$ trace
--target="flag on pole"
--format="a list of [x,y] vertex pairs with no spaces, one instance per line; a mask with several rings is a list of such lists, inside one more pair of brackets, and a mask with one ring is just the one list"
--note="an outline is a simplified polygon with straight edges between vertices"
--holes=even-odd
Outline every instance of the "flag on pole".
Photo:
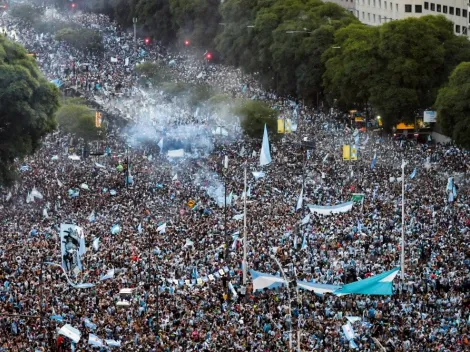
[[140,222],[137,229],[139,233],[140,235],[142,232],[142,226]]
[[157,231],[161,234],[162,234],[166,232],[166,223],[163,223],[163,224],[157,227]]
[[93,241],[93,244],[92,245],[94,250],[97,251],[98,251],[99,247],[100,238],[99,240],[99,238],[95,238]]
[[297,210],[302,209],[303,203],[303,187],[302,187],[297,203],[296,207],[296,211],[299,211]]
[[270,151],[268,136],[266,124],[265,123],[264,130],[262,146],[260,154],[260,166],[262,166],[270,164],[272,160],[271,158]]
[[113,225],[111,229],[111,233],[114,235],[120,232],[121,228],[120,225],[116,224],[114,225]]
[[93,210],[90,214],[88,219],[90,223],[91,222],[92,223],[96,221],[95,211]]
[[100,281],[103,281],[108,279],[112,279],[114,276],[115,272],[114,268],[109,270],[108,270],[106,274],[102,276],[101,275]]
[[306,236],[304,233],[301,247],[301,250],[303,250],[307,248],[307,241]]
[[163,138],[161,138],[157,145],[158,145],[160,149],[160,153],[162,153],[163,149]]
[[410,174],[410,179],[414,179],[416,175],[416,168],[414,168],[414,169],[411,175]]
[[177,173],[173,176],[172,181],[174,181],[178,180],[178,178]]
[[302,225],[308,224],[308,223],[310,220],[310,213],[308,214],[302,219],[301,224]]
[[371,164],[370,168],[373,169],[375,168],[376,160],[376,152],[374,152],[374,154]]

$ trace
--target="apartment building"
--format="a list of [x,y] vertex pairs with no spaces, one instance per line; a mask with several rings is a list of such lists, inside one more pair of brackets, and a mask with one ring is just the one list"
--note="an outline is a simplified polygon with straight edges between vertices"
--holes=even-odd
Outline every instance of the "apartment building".
[[[469,21],[468,0],[439,0],[435,1],[409,0],[355,0],[355,16],[362,22],[369,25],[379,25],[394,20],[402,19],[410,17],[419,17],[427,15],[443,15],[448,19],[454,23],[454,32],[458,35],[463,35],[468,36]],[[335,0],[341,3],[343,0]]]

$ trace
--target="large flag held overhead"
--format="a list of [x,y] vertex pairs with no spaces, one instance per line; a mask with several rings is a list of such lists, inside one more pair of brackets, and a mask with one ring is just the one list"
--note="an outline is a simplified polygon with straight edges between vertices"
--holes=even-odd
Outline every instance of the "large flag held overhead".
[[341,213],[346,212],[352,209],[353,203],[351,200],[350,202],[347,202],[340,204],[332,206],[307,205],[312,213],[316,213],[322,215],[330,215],[336,213]]
[[285,280],[281,277],[263,273],[252,270],[250,270],[250,273],[253,279],[253,288],[255,291],[260,290],[262,290],[266,288],[271,289],[275,288],[280,287],[284,284],[286,284]]
[[269,165],[272,161],[270,153],[270,150],[268,136],[266,124],[265,123],[263,138],[262,146],[260,154],[260,166]]
[[393,280],[397,275],[400,269],[401,268],[397,267],[389,271],[383,272],[382,274],[376,275],[367,279],[362,280],[358,281],[345,285],[340,289],[335,292],[335,294],[353,294],[376,295],[392,295],[392,284]]

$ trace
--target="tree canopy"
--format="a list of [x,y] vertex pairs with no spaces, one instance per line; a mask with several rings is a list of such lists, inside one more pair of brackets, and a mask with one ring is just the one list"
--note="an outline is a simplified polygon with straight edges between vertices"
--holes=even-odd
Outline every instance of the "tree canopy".
[[56,32],[56,40],[66,42],[77,49],[82,50],[86,50],[94,52],[99,52],[103,51],[103,47],[102,38],[100,34],[96,31],[91,29],[81,28],[71,28],[69,27],[61,29]]
[[22,158],[35,152],[39,146],[42,137],[56,128],[56,121],[54,116],[59,104],[59,93],[57,88],[46,80],[38,70],[35,60],[31,57],[27,56],[27,52],[20,46],[0,35],[0,93],[1,97],[0,112],[0,184],[6,184],[14,179],[15,172],[13,164],[16,158]]
[[269,131],[277,131],[277,120],[278,112],[267,105],[263,102],[254,100],[244,100],[237,103],[237,105],[233,109],[233,113],[241,119],[241,126],[247,135],[253,138],[262,138],[265,124],[266,124]]
[[452,23],[441,16],[427,16],[419,18],[408,18],[404,20],[389,22],[379,27],[370,27],[353,24],[336,32],[334,45],[323,54],[326,70],[323,76],[323,82],[331,104],[335,101],[345,109],[357,108],[366,111],[372,106],[375,112],[381,116],[385,127],[389,129],[399,122],[413,122],[416,116],[432,106],[436,98],[438,89],[445,83],[451,70],[463,59],[470,60],[470,43],[465,39],[454,36]]
[[88,107],[82,99],[67,99],[63,101],[61,106],[57,112],[57,119],[60,129],[66,132],[74,134],[76,137],[84,139],[87,142],[100,139],[102,134],[102,129],[95,126],[95,111]]
[[445,134],[451,137],[457,145],[470,149],[470,62],[462,62],[455,68],[450,77],[448,84],[439,90],[435,106],[437,110],[437,119]]

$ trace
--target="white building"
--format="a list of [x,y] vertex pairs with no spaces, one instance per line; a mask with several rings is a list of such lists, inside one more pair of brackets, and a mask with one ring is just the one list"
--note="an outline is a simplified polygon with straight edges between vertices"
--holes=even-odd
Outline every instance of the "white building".
[[356,14],[355,8],[356,2],[356,0],[323,0],[326,2],[331,2],[343,7],[344,8],[351,12],[351,13]]
[[392,20],[402,19],[410,17],[419,17],[427,15],[443,15],[448,19],[454,23],[454,32],[458,35],[468,35],[469,22],[468,5],[468,0],[437,0],[433,1],[411,0],[355,0],[355,16],[362,22],[369,25],[379,25]]

